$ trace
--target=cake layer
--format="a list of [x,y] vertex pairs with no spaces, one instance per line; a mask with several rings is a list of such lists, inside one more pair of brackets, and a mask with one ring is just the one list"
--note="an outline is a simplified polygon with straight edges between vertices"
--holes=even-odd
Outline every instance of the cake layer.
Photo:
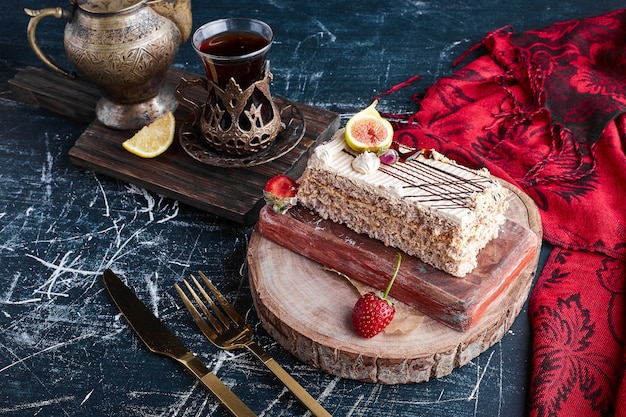
[[[298,201],[324,218],[346,225],[351,229],[396,248],[452,275],[462,277],[476,267],[478,253],[491,240],[497,236],[500,225],[504,223],[507,190],[485,170],[477,171],[458,165],[433,151],[427,156],[421,152],[414,153],[410,158],[394,164],[371,167],[358,171],[353,168],[356,161],[362,158],[347,149],[341,129],[329,143],[317,147],[299,181]],[[401,153],[409,153],[410,148],[400,148]],[[379,161],[375,156],[373,164]]]
[[[537,235],[530,230],[509,219],[500,227],[499,236],[488,244],[478,255],[478,267],[461,279],[452,276],[415,258],[405,254],[397,277],[391,291],[390,295],[458,331],[468,330],[479,320],[485,310],[515,279],[519,274],[535,257],[537,250]],[[336,271],[383,291],[386,287],[395,268],[397,249],[386,246],[379,241],[357,233],[342,225],[329,220],[325,220],[298,204],[283,215],[276,214],[267,206],[261,210],[257,229],[261,234],[298,254],[318,262],[324,267]]]

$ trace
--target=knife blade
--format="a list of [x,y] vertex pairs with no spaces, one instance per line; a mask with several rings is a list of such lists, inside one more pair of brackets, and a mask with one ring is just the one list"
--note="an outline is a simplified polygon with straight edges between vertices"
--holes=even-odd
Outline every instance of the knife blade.
[[205,366],[180,340],[174,333],[161,322],[136,296],[111,269],[106,269],[103,274],[104,284],[113,301],[134,331],[150,351],[173,359],[181,364],[205,386],[209,391],[215,395],[231,414],[237,417],[256,416],[237,396],[212,373]]

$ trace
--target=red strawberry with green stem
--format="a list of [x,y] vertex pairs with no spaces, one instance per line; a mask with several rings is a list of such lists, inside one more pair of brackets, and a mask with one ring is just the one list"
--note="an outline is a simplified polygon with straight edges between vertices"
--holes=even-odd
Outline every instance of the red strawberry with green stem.
[[370,338],[378,334],[388,326],[394,317],[395,312],[395,308],[391,302],[387,299],[389,292],[394,282],[400,267],[402,254],[398,253],[398,259],[396,268],[383,296],[381,297],[377,295],[373,292],[369,292],[359,298],[353,309],[352,316],[353,325],[357,333],[361,336],[366,338]]
[[265,201],[272,206],[272,209],[277,213],[283,214],[290,208],[298,202],[296,196],[298,187],[296,182],[288,176],[283,174],[281,174],[272,178],[267,182],[263,193]]

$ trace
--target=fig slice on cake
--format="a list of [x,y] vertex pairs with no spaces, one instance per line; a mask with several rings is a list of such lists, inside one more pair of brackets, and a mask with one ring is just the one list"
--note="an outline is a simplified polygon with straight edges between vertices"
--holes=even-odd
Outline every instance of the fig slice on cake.
[[372,104],[365,109],[353,115],[346,124],[344,133],[346,142],[350,148],[359,153],[366,152],[372,152],[378,154],[386,150],[392,144],[394,133],[393,128],[390,122],[382,117],[376,108],[378,102],[376,99]]

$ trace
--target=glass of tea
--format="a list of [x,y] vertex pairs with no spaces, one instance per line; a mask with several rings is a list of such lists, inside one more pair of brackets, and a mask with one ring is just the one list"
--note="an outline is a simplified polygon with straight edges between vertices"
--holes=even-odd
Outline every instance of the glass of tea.
[[[183,77],[176,88],[175,93],[180,104],[193,112],[193,126],[199,129],[203,138],[217,153],[235,156],[247,156],[258,154],[272,145],[282,128],[281,121],[281,114],[271,95],[269,85],[272,80],[269,64],[266,58],[274,38],[273,32],[269,25],[261,21],[247,18],[227,18],[206,23],[196,30],[192,37],[192,45],[201,59],[205,69],[206,78],[187,79]],[[206,97],[203,101],[185,94],[186,89],[194,86],[204,88],[206,92]],[[192,128],[190,137],[197,137]]]
[[207,79],[223,89],[232,77],[241,89],[245,89],[258,80],[263,78],[266,59],[274,37],[271,27],[264,22],[258,20],[246,18],[228,18],[213,21],[203,25],[196,30],[192,38],[193,47],[201,59],[205,69]]

